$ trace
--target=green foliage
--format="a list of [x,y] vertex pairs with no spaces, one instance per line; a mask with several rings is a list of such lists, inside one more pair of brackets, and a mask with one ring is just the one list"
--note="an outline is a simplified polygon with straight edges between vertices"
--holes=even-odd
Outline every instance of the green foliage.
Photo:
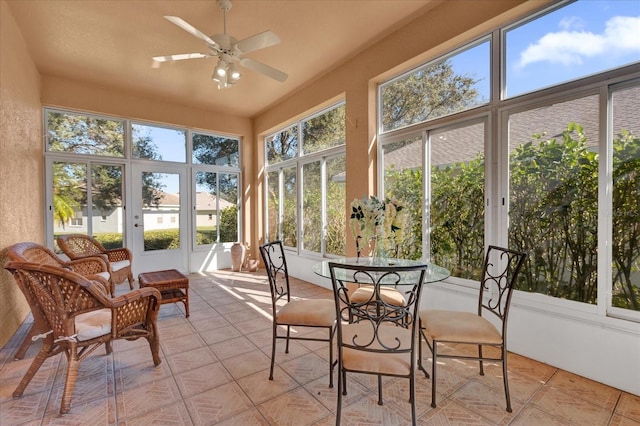
[[238,208],[235,204],[234,206],[228,207],[222,210],[219,217],[220,223],[220,242],[238,242]]
[[484,179],[484,157],[481,155],[468,163],[460,163],[440,169],[432,168],[431,181],[432,188],[431,199],[431,254],[434,261],[439,264],[449,268],[454,276],[464,278],[477,279],[480,275],[484,252]]
[[529,256],[518,284],[519,289],[594,304],[597,296],[597,226],[598,156],[587,148],[586,138],[579,125],[572,122],[562,134],[562,142],[555,139],[544,140],[542,135],[534,135],[532,142],[518,146],[510,157],[510,211],[509,244],[512,248],[528,252]]
[[[517,285],[520,290],[545,294],[560,298],[594,304],[597,298],[598,226],[598,155],[589,147],[581,126],[570,122],[560,139],[545,139],[542,134],[533,135],[530,142],[520,145],[512,152],[510,160],[509,244],[511,248],[528,252],[529,256]],[[429,238],[432,261],[449,268],[454,276],[478,279],[483,258],[484,238],[484,158],[480,156],[474,160],[431,170],[430,229]],[[612,233],[613,281],[612,305],[621,308],[640,310],[640,139],[625,131],[613,141]],[[390,169],[385,174],[386,195],[402,201],[410,213],[413,232],[406,232],[399,256],[418,260],[422,255],[420,240],[422,233],[423,178],[421,169]]]
[[144,250],[149,251],[173,249],[176,249],[180,247],[179,240],[179,229],[171,229],[167,230],[160,230],[144,231]]
[[340,106],[306,121],[302,123],[303,145],[303,152],[307,154],[315,152],[335,146],[344,144],[346,139],[345,130],[345,105]]
[[456,112],[476,105],[480,102],[478,90],[474,87],[478,81],[471,76],[456,74],[449,60],[443,60],[420,69],[404,78],[399,79],[384,87],[382,91],[382,118],[384,130],[392,130]]
[[633,136],[630,132],[624,131],[614,140],[613,149],[613,224],[612,229],[613,241],[612,245],[613,259],[613,284],[612,305],[617,307],[640,310],[640,163],[640,138]]

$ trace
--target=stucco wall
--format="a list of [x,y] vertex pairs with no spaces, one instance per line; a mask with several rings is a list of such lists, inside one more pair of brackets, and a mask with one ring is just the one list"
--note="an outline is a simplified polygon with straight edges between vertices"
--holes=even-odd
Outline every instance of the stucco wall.
[[[0,4],[0,104],[0,264],[5,264],[4,251],[9,245],[21,241],[43,242],[43,168],[40,93],[40,78],[35,66],[27,51],[26,45],[6,2],[2,0]],[[6,270],[0,269],[0,346],[4,345],[29,313],[29,308],[23,296]]]

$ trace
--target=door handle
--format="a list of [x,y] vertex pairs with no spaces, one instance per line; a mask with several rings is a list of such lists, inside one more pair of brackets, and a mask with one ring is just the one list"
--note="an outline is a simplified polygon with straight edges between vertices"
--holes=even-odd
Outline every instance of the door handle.
[[139,227],[140,226],[137,222],[136,224],[135,222],[134,227]]

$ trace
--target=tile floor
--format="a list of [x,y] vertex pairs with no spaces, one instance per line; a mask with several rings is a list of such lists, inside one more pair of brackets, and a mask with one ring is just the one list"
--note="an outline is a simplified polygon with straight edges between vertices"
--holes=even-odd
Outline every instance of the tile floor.
[[[14,400],[11,395],[40,346],[34,342],[24,360],[13,360],[12,355],[28,325],[24,324],[0,352],[0,426],[53,424],[76,425],[335,425],[335,389],[328,389],[327,346],[317,342],[292,342],[289,355],[284,353],[283,342],[279,343],[274,381],[268,381],[271,342],[270,297],[265,277],[260,273],[237,273],[219,271],[213,274],[190,274],[191,317],[186,320],[182,304],[163,305],[160,312],[161,364],[154,368],[146,340],[114,342],[114,353],[108,356],[99,349],[81,364],[70,413],[62,416],[58,413],[66,361],[63,355],[48,359],[20,398]],[[483,378],[477,374],[477,365],[446,359],[439,371],[438,408],[430,408],[430,381],[420,374],[417,381],[417,411],[419,425],[640,425],[640,397],[633,395],[511,353],[509,363],[513,413],[505,412],[500,365],[489,365]],[[385,405],[377,406],[377,390],[374,376],[349,375],[349,395],[345,398],[342,425],[398,425],[410,423],[409,405],[406,400],[408,381],[404,379],[386,379],[384,386]],[[300,297],[330,297],[329,291],[295,279],[293,294]],[[120,285],[117,292],[126,293],[128,285]]]

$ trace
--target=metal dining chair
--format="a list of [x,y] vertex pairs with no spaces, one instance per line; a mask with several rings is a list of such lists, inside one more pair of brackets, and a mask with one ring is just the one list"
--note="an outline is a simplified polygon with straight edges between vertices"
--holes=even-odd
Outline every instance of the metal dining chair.
[[[378,379],[378,404],[383,405],[382,390],[382,376],[402,377],[409,379],[409,400],[411,404],[412,424],[416,425],[416,406],[415,383],[416,357],[415,348],[417,339],[419,303],[427,265],[407,266],[375,266],[364,264],[358,265],[329,262],[329,266],[334,294],[335,309],[337,313],[338,373],[338,381],[336,425],[340,425],[342,412],[342,399],[347,393],[347,373],[359,373],[376,375]],[[350,283],[366,283],[372,287],[368,300],[354,301],[350,296]],[[387,302],[384,289],[389,286],[401,289],[405,303],[401,305]]]
[[[273,375],[277,340],[282,339],[286,340],[285,354],[289,352],[289,344],[290,340],[320,341],[329,343],[329,387],[333,388],[333,369],[335,364],[333,354],[333,343],[336,326],[336,314],[333,301],[329,299],[292,299],[290,290],[288,270],[283,246],[280,240],[260,245],[260,252],[265,265],[269,281],[272,302],[273,324],[271,362],[269,380],[273,380]],[[326,329],[328,333],[328,338],[321,338],[291,335],[291,327],[308,327]],[[282,326],[286,327],[286,335],[278,335],[278,329]]]
[[[432,407],[436,408],[437,366],[440,358],[478,360],[480,375],[484,375],[483,361],[502,362],[503,378],[506,401],[506,412],[512,412],[508,383],[507,354],[507,324],[513,288],[527,254],[495,246],[489,246],[484,260],[483,275],[480,283],[477,312],[464,312],[445,310],[420,310],[420,332],[433,354],[431,379],[432,383]],[[477,345],[478,357],[452,352],[443,353],[439,352],[439,344],[456,344]],[[483,346],[491,346],[500,349],[500,357],[483,356]],[[419,347],[418,365],[426,377],[430,377],[422,363],[422,343]],[[499,323],[499,327],[495,326],[486,316]]]

